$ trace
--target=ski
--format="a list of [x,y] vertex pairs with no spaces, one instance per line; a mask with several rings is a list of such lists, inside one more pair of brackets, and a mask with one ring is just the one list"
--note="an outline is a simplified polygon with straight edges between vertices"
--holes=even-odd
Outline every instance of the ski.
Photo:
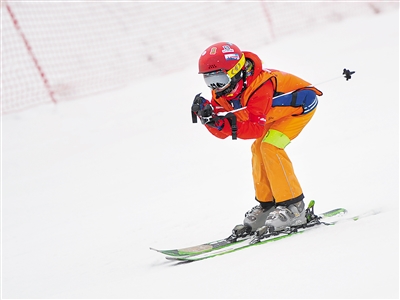
[[[185,248],[175,249],[161,250],[150,247],[151,250],[161,253],[168,256],[168,259],[172,259],[173,257],[180,258],[199,255],[204,253],[213,252],[216,250],[223,249],[227,247],[239,246],[243,246],[249,239],[252,239],[252,236],[248,235],[248,236],[238,238],[233,235],[229,236],[229,237],[222,239],[202,244]],[[347,211],[343,208],[338,208],[333,210],[328,211],[317,216],[314,215],[315,219],[322,220],[345,214]],[[313,199],[308,206],[308,209],[313,209],[315,202]],[[315,220],[312,221],[315,222]]]
[[[167,256],[166,259],[180,262],[181,263],[197,261],[206,259],[230,253],[248,248],[254,246],[256,246],[276,241],[290,237],[299,234],[303,233],[309,230],[315,226],[313,225],[311,226],[290,228],[286,231],[277,232],[259,240],[255,237],[249,240],[242,241],[228,246],[221,249],[216,250],[195,255],[188,256],[184,257],[175,257]],[[356,221],[362,218],[373,215],[377,214],[381,211],[377,210],[372,210],[366,212],[362,214],[351,217],[338,219],[329,223],[323,222],[316,223],[315,225],[333,225],[339,222],[348,221]],[[348,212],[344,209],[340,209],[336,210],[333,210],[327,213],[333,212],[333,216],[342,215]],[[341,210],[338,214],[334,213],[339,210]]]
[[185,257],[209,252],[214,250],[223,248],[227,246],[245,241],[251,237],[249,236],[245,237],[234,240],[227,238],[222,239],[190,247],[177,249],[161,250],[150,247],[150,251],[151,250],[173,257]]

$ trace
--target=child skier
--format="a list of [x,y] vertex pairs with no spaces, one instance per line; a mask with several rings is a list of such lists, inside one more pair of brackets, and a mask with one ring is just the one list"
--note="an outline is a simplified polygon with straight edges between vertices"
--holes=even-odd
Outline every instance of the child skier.
[[[256,54],[241,50],[234,44],[227,42],[221,42],[209,46],[201,55],[199,61],[199,74],[203,75],[206,84],[211,90],[212,96],[210,102],[197,94],[192,106],[192,111],[213,135],[222,139],[226,138],[234,133],[239,139],[256,139],[251,147],[252,155],[252,171],[255,193],[255,199],[259,203],[246,213],[243,223],[249,232],[253,232],[264,225],[277,231],[283,230],[287,227],[301,225],[306,223],[304,198],[303,192],[285,148],[291,141],[297,137],[315,113],[318,102],[317,95],[321,96],[322,92],[304,80],[291,74],[276,70],[262,68],[262,62]],[[222,113],[233,112],[237,122],[233,124],[232,119],[221,117]]]

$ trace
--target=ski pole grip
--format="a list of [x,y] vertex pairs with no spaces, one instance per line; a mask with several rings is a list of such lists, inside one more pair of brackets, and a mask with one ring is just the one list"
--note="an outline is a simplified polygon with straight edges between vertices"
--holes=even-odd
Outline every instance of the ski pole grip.
[[200,93],[195,96],[191,109],[192,121],[192,123],[197,123],[197,114],[201,109],[201,104],[203,101],[202,97],[200,95],[202,94]]
[[193,123],[197,123],[197,114],[200,110],[200,105],[198,103],[194,103],[191,108],[192,122]]
[[237,140],[237,119],[234,113],[229,113],[224,117],[227,118],[229,121],[231,126],[232,132],[232,140]]
[[197,117],[196,113],[192,110],[191,111],[192,119],[192,123],[197,123]]

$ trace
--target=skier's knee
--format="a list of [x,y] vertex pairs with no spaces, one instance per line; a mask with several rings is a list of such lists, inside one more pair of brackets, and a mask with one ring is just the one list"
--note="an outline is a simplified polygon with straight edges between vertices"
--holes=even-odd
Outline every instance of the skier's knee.
[[289,144],[291,140],[290,140],[288,136],[283,133],[279,131],[274,129],[270,129],[266,134],[263,139],[263,143],[271,144],[272,145],[278,148],[283,149]]

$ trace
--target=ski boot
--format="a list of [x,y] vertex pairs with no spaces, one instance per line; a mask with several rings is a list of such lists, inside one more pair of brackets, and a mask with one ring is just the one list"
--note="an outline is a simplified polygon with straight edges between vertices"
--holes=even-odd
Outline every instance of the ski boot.
[[265,225],[269,230],[269,232],[278,231],[284,231],[289,228],[304,225],[307,223],[306,212],[305,205],[303,200],[287,206],[277,206],[275,210],[266,218]]
[[237,238],[242,237],[246,237],[247,235],[251,235],[260,227],[264,225],[268,215],[273,211],[274,211],[275,207],[273,202],[265,204],[254,206],[252,209],[246,212],[243,224],[236,225],[232,231],[232,236]]

